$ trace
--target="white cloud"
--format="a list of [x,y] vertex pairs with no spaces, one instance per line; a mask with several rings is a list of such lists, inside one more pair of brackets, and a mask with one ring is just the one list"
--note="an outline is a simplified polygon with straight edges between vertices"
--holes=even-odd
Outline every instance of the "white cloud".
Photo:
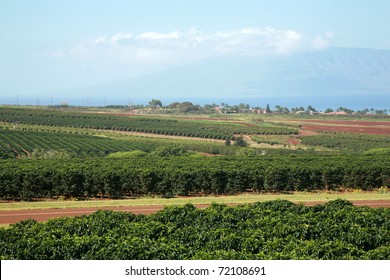
[[168,33],[166,34],[154,32],[150,32],[142,33],[136,37],[142,40],[160,40],[167,39],[165,40],[175,39],[179,39],[180,35],[179,32],[175,31],[175,32]]
[[128,40],[133,38],[133,35],[130,33],[119,33],[117,34],[116,34],[110,38],[110,42],[113,43],[119,42],[124,40]]
[[290,29],[277,29],[269,27],[261,28],[246,28],[206,33],[194,27],[185,32],[173,31],[168,33],[148,32],[137,34],[122,32],[110,36],[106,35],[94,38],[71,47],[68,51],[58,50],[52,52],[52,56],[62,56],[69,55],[80,59],[84,58],[100,60],[108,60],[135,65],[142,63],[172,65],[194,61],[205,58],[222,55],[242,55],[251,56],[274,55],[287,55],[293,53],[305,51],[313,51],[329,47],[330,41],[334,36],[333,32],[311,36]]

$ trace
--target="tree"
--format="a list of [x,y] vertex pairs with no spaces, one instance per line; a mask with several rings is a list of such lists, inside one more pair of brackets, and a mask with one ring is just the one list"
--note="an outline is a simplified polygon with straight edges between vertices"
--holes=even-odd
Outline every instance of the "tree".
[[210,104],[204,104],[203,109],[204,107],[204,110],[210,111],[214,111],[217,106],[218,108],[218,105],[214,103]]
[[385,110],[381,109],[377,109],[379,110],[375,110],[375,113],[378,115],[384,115],[385,114]]
[[290,112],[288,108],[287,107],[283,107],[279,105],[276,105],[275,108],[275,112],[282,114],[288,114]]
[[243,137],[244,136],[240,136],[235,138],[234,146],[245,147],[249,146],[248,145],[248,144]]
[[270,113],[271,113],[270,107],[268,103],[265,111],[267,114]]
[[240,103],[238,106],[239,110],[249,110],[250,109],[250,105],[248,104]]
[[275,107],[275,111],[278,113],[283,113],[283,107],[279,106],[281,105],[276,105]]
[[327,108],[325,111],[325,113],[330,113],[334,112],[332,108]]
[[180,105],[180,103],[178,102],[174,102],[170,104],[169,103],[168,108],[173,109],[175,109],[179,107]]
[[305,110],[302,106],[300,107],[294,107],[290,110],[294,113],[301,111],[305,111]]
[[154,108],[155,110],[155,108],[162,107],[162,103],[161,100],[155,99],[153,99],[150,101],[149,102],[150,107]]
[[309,105],[306,110],[307,113],[316,112],[318,111],[313,107],[314,106]]
[[349,114],[355,113],[354,112],[354,111],[345,107],[340,107],[335,111],[340,112],[345,112]]
[[369,111],[367,108],[366,109],[357,111],[357,114],[364,115],[366,115]]
[[187,102],[182,102],[178,107],[180,112],[184,113],[191,112],[197,112],[202,111],[203,108],[202,107],[198,105],[194,105],[193,103],[186,101]]

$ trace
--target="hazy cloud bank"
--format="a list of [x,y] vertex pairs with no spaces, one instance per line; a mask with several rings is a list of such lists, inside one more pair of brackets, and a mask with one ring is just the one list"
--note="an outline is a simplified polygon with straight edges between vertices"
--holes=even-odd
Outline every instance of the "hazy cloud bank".
[[107,35],[94,38],[79,43],[67,49],[59,49],[51,51],[51,56],[58,58],[73,57],[78,59],[107,60],[114,62],[128,64],[155,64],[172,65],[195,61],[206,58],[223,55],[238,55],[251,56],[274,55],[284,55],[304,51],[314,51],[324,49],[330,46],[330,42],[334,35],[333,32],[312,36],[292,30],[285,30],[266,27],[264,28],[247,28],[209,33],[203,32],[196,28],[192,28],[185,32],[173,31],[168,33],[148,32],[137,34],[122,32],[112,35]]

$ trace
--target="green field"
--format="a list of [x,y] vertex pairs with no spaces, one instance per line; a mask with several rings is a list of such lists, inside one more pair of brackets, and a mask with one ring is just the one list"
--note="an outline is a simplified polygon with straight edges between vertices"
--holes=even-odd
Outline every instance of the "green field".
[[28,220],[0,229],[0,259],[59,260],[88,259],[121,260],[144,260],[225,259],[253,260],[258,259],[279,260],[283,259],[352,260],[388,260],[390,256],[390,209],[373,209],[365,207],[355,207],[349,202],[342,199],[311,207],[297,205],[285,200],[275,200],[266,202],[242,205],[233,207],[214,203],[206,209],[198,209],[191,204],[180,206],[170,206],[154,214],[148,215],[135,215],[130,213],[107,211],[99,211],[87,216],[53,219],[44,223]]
[[335,133],[322,133],[315,136],[308,136],[302,137],[302,144],[306,145],[315,146],[320,146],[344,152],[364,152],[368,151],[382,148],[386,150],[390,150],[390,137],[387,135],[363,135],[357,134]]
[[52,110],[12,108],[12,109],[0,107],[0,121],[8,123],[15,123],[39,125],[102,129],[108,130],[131,131],[169,135],[218,139],[223,139],[234,138],[234,134],[296,134],[298,129],[282,126],[269,124],[265,125],[264,123],[247,125],[238,123],[232,123],[226,122],[220,123],[212,121],[197,121],[185,119],[160,118],[154,117],[117,115],[90,113],[75,112]]

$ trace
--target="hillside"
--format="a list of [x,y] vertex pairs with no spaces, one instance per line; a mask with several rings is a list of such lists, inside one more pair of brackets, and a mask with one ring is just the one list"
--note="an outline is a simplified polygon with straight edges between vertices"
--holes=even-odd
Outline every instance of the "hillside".
[[96,85],[89,87],[56,92],[55,96],[63,96],[69,99],[92,96],[96,99],[106,97],[110,100],[126,100],[130,98],[135,102],[145,102],[152,98],[161,98],[165,102],[189,100],[200,103],[218,102],[243,102],[255,105],[261,105],[267,103],[291,106],[314,104],[319,106],[377,107],[386,108],[390,106],[390,102],[385,103],[390,93],[390,51],[365,49],[329,48],[328,50],[296,54],[288,56],[252,57],[235,56],[214,58],[131,79]]

